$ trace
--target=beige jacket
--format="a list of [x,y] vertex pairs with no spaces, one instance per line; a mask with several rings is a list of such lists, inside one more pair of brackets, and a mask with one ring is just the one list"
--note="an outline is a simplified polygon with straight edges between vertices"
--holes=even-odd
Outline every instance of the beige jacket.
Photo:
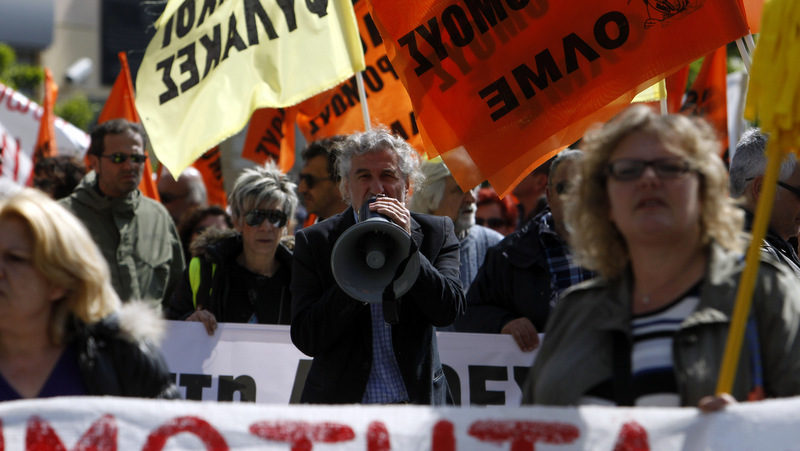
[[[596,279],[573,287],[564,294],[548,322],[546,336],[526,382],[523,397],[523,404],[576,405],[584,394],[596,385],[612,377],[613,367],[614,343],[631,343],[631,283],[629,274],[612,282]],[[712,244],[706,276],[701,289],[701,298],[695,311],[684,320],[673,340],[673,356],[680,399],[683,406],[696,406],[700,398],[714,393],[720,368],[740,275],[744,267],[744,260]],[[754,292],[751,314],[755,318],[758,331],[765,392],[768,398],[800,395],[800,281],[784,267],[772,261],[762,260]],[[745,400],[753,385],[752,358],[745,340],[739,362],[732,395],[739,400]]]

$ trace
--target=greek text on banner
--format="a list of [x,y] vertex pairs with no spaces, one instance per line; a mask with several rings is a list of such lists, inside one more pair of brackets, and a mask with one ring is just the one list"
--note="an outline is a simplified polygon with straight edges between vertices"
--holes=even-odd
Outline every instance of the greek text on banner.
[[157,157],[174,175],[179,173],[207,150],[243,128],[255,109],[263,107],[282,107],[295,104],[344,80],[365,66],[352,5],[348,0],[308,0],[304,2],[276,2],[269,0],[231,0],[223,2],[204,0],[171,0],[159,22],[160,26],[148,46],[138,74],[136,105]]

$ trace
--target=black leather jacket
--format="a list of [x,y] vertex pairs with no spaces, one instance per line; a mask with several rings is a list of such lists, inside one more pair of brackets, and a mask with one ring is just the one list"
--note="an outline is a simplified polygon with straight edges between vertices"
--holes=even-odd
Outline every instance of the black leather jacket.
[[76,320],[71,321],[68,339],[76,345],[80,370],[89,395],[105,395],[112,396],[173,399],[180,397],[163,357],[157,347],[149,339],[132,337],[121,329],[118,315],[113,315],[97,323],[88,325]]
[[465,314],[458,317],[455,322],[456,330],[460,332],[499,333],[505,324],[512,320],[522,317],[527,317],[539,332],[543,332],[550,311],[551,279],[544,251],[539,240],[540,228],[539,218],[543,215],[549,213],[549,208],[528,222],[523,228],[507,236],[500,243],[488,249],[484,262],[467,293],[467,305]]

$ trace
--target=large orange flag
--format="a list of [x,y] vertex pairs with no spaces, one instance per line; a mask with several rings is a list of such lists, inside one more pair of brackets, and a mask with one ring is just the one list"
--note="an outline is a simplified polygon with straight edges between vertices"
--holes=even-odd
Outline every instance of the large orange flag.
[[[355,76],[330,90],[324,92],[288,109],[264,109],[256,111],[251,120],[242,157],[261,163],[268,158],[278,159],[280,168],[291,168],[294,162],[294,126],[295,122],[308,142],[339,134],[348,134],[365,129]],[[363,76],[371,123],[384,125],[403,138],[420,151],[424,150],[410,98],[387,56],[383,40],[372,18],[366,0],[360,0],[354,4],[366,65]]]
[[728,146],[727,117],[727,57],[726,46],[722,46],[705,57],[702,67],[688,92],[686,94],[686,99],[680,112],[704,117],[715,129],[720,139],[723,155]]
[[[119,52],[118,56],[121,66],[120,72],[110,92],[107,100],[98,118],[98,123],[102,123],[112,119],[121,118],[133,122],[139,123],[141,122],[134,103],[134,91],[126,54],[125,52]],[[145,161],[142,179],[139,185],[139,190],[146,196],[156,200],[160,202],[160,197],[158,193],[155,181],[153,179],[153,173],[148,154],[147,160]]]
[[57,155],[57,149],[55,129],[55,117],[54,108],[58,92],[58,87],[54,81],[50,69],[45,68],[44,97],[42,104],[43,108],[37,140],[34,150],[34,165],[38,159],[43,158],[52,157]]
[[374,19],[386,42],[391,62],[410,95],[428,154],[440,154],[461,186],[474,186],[486,179],[503,195],[534,166],[538,165],[559,148],[577,140],[593,122],[606,120],[628,104],[635,94],[710,51],[748,33],[741,0],[665,0],[673,8],[655,9],[648,2],[599,0],[591,2],[538,2],[527,0],[492,1],[420,0],[410,3],[393,0],[370,0]]

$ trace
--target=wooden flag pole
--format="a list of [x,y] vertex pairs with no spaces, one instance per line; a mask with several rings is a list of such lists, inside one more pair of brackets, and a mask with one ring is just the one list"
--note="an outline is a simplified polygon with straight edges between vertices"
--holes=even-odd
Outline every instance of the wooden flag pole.
[[747,73],[749,74],[751,66],[751,56],[746,47],[742,39],[736,39],[736,44],[743,61]]

